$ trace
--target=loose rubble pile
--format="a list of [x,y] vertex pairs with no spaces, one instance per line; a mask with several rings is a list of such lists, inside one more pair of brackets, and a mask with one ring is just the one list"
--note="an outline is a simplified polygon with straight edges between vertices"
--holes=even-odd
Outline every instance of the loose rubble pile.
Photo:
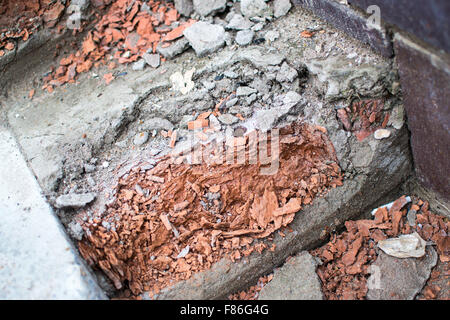
[[[107,66],[110,71],[103,74],[102,79],[108,84],[121,74],[121,71],[112,71],[122,64],[133,63],[132,70],[143,70],[147,64],[156,69],[164,59],[171,59],[191,46],[199,57],[212,53],[226,45],[231,45],[233,33],[235,43],[241,46],[263,42],[264,38],[255,39],[255,32],[260,31],[268,21],[286,14],[292,8],[289,0],[277,0],[272,3],[261,1],[240,1],[240,10],[236,9],[237,3],[224,0],[212,2],[184,0],[172,2],[132,0],[92,0],[92,6],[99,10],[107,8],[103,14],[95,13],[94,26],[88,31],[78,50],[62,58],[57,66],[52,68],[43,78],[43,89],[53,93],[54,88],[69,83],[74,83],[79,74],[101,66]],[[57,1],[57,10],[49,19],[55,19],[61,16],[65,8],[61,3]],[[226,17],[215,16],[226,12]],[[276,39],[278,35],[273,35],[272,40]]]
[[58,22],[64,12],[66,5],[60,1],[44,0],[5,0],[0,3],[0,57],[6,54],[5,50],[10,51],[15,49],[17,40],[27,41],[31,34],[35,33],[40,26],[44,25],[49,28],[54,27]]
[[[316,271],[322,283],[322,291],[326,299],[334,300],[381,299],[450,299],[450,293],[448,289],[450,252],[450,243],[448,234],[450,224],[444,217],[433,214],[428,209],[428,203],[417,199],[410,203],[408,198],[404,196],[388,206],[384,206],[376,209],[374,220],[365,220],[347,221],[345,225],[347,230],[339,235],[333,235],[331,240],[326,244],[309,252],[322,261]],[[257,285],[251,287],[244,291],[229,296],[229,299],[254,300],[258,298],[260,292],[269,281],[273,279],[273,274],[269,277],[265,276],[260,278]],[[405,241],[405,237],[417,238],[417,242]],[[394,245],[388,246],[389,241]],[[433,248],[435,245],[437,254]],[[422,251],[418,256],[418,251]]]
[[407,205],[406,197],[404,196],[394,202],[389,210],[384,207],[379,208],[375,213],[375,220],[367,220],[347,221],[345,225],[347,230],[340,235],[335,235],[330,242],[322,247],[312,251],[312,254],[318,257],[323,261],[323,265],[319,266],[317,271],[323,285],[322,289],[326,299],[365,299],[368,292],[367,280],[371,273],[370,267],[377,259],[380,253],[377,247],[380,241],[391,238],[416,232],[426,241],[432,241],[435,245],[441,262],[446,263],[450,262],[450,246],[448,234],[450,224],[441,216],[432,214],[428,209],[428,203],[417,200],[415,204]]
[[[397,129],[403,128],[403,113],[395,117],[395,109],[399,109],[391,83],[395,78],[389,71],[389,63],[371,64],[371,59],[355,61],[333,51],[324,25],[317,27],[311,22],[297,29],[298,16],[289,17],[290,38],[298,39],[291,43],[275,29],[285,30],[284,20],[267,23],[287,13],[292,6],[289,0],[261,1],[205,1],[177,0],[172,2],[131,0],[92,0],[90,4],[99,10],[92,29],[88,28],[79,50],[64,57],[44,78],[44,88],[51,92],[55,87],[74,82],[81,73],[91,70],[92,77],[109,83],[119,76],[136,81],[132,76],[144,74],[116,70],[130,63],[133,71],[159,67],[165,59],[171,59],[191,47],[199,58],[229,46],[209,59],[194,59],[191,52],[177,60],[176,69],[169,67],[147,73],[157,74],[155,78],[145,79],[146,83],[154,82],[156,90],[142,92],[136,103],[124,105],[132,111],[112,120],[114,135],[106,140],[98,134],[98,150],[90,151],[75,166],[66,156],[64,181],[53,204],[64,214],[64,222],[73,238],[79,240],[80,253],[97,270],[103,271],[123,297],[135,296],[145,292],[153,294],[210,267],[224,257],[234,261],[268,248],[275,253],[272,236],[275,231],[282,237],[293,231],[288,228],[296,213],[330,188],[342,185],[342,178],[333,147],[327,137],[328,132],[335,146],[345,177],[351,179],[356,171],[349,160],[351,133],[361,142],[374,133],[374,139],[395,138]],[[187,137],[193,135],[204,144],[225,131],[232,131],[234,147],[249,146],[249,134],[255,129],[266,131],[280,124],[300,119],[328,128],[298,123],[281,130],[280,170],[273,176],[259,176],[263,164],[221,165],[210,163],[191,165],[166,157],[153,162],[153,157],[185,144]],[[150,162],[126,171],[111,195],[105,175],[117,182],[114,167],[129,160],[122,152],[128,149],[133,156],[150,152]],[[366,237],[361,242],[350,270],[363,270],[372,262],[370,240]],[[329,277],[339,282],[335,287],[348,292],[348,279],[357,277],[355,297],[368,297],[358,292],[369,274],[349,276],[344,269],[335,279],[323,270],[322,279]],[[261,289],[273,276],[261,277],[258,284],[247,291],[231,296],[237,299],[257,298]],[[83,130],[81,150],[89,150],[89,139],[96,134],[90,128]],[[443,295],[432,281],[426,297]],[[342,258],[336,250],[322,268]],[[306,48],[305,59],[296,59],[302,50],[290,52],[293,47]],[[122,85],[118,81],[107,88],[109,93]],[[352,249],[354,237],[342,240]],[[81,106],[92,101],[73,99]],[[84,185],[78,180],[84,173],[87,178]],[[167,69],[167,84],[160,81]],[[368,238],[377,229],[370,226]],[[96,209],[102,206],[108,200],[105,211]],[[183,158],[189,162],[192,153]],[[380,141],[371,141],[371,148]],[[390,225],[387,220],[379,225]]]
[[[116,192],[117,199],[108,208],[102,219],[85,225],[87,239],[79,243],[80,252],[88,262],[104,271],[118,289],[128,287],[135,296],[147,290],[155,293],[177,281],[187,279],[194,273],[209,268],[214,263],[227,256],[233,261],[249,255],[255,250],[261,252],[267,245],[254,239],[268,238],[274,231],[287,226],[302,207],[311,203],[314,197],[325,194],[328,188],[343,185],[333,146],[321,129],[305,124],[295,123],[280,129],[279,168],[274,175],[261,175],[260,170],[266,166],[260,157],[256,164],[216,164],[216,160],[196,165],[174,162],[172,157],[163,158],[154,168],[147,170],[137,167],[120,179]],[[235,138],[232,148],[245,146],[246,159],[250,159],[251,150],[246,137]],[[217,159],[218,154],[214,146],[211,159]],[[223,141],[222,148],[227,149]],[[194,156],[188,153],[187,158]]]

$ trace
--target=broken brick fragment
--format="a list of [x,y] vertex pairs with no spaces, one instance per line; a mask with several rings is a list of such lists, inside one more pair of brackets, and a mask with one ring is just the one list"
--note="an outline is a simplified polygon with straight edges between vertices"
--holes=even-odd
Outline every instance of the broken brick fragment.
[[[431,239],[435,244],[441,263],[449,263],[450,243],[448,235],[449,225],[445,222],[446,218],[430,213],[426,202],[418,200],[411,204],[409,210],[421,210],[421,214],[417,214],[416,224],[411,227],[406,220],[407,205],[408,201],[404,195],[393,203],[389,211],[384,207],[378,208],[375,212],[375,218],[371,220],[346,221],[345,225],[347,230],[340,235],[336,235],[326,244],[319,248],[312,250],[311,254],[321,259],[323,264],[318,267],[317,272],[322,283],[322,289],[325,297],[330,300],[365,299],[368,290],[367,279],[370,274],[370,265],[377,260],[377,250],[376,245],[378,241],[404,234],[409,234],[416,232],[425,240]],[[423,299],[435,299],[439,294],[442,298],[446,297],[432,283],[434,277],[439,277],[433,273],[428,285],[423,292]]]
[[192,130],[196,129],[205,128],[209,126],[209,120],[205,119],[196,119],[198,120],[190,121],[187,123],[188,127],[188,130]]
[[[60,65],[66,66],[76,62],[76,72],[81,73],[90,70],[92,66],[98,67],[113,59],[108,65],[111,70],[119,64],[127,64],[137,61],[150,51],[155,52],[157,46],[164,42],[168,47],[175,40],[183,36],[184,29],[193,24],[195,20],[181,21],[177,27],[173,22],[179,20],[180,16],[174,7],[173,3],[153,0],[146,1],[145,5],[152,10],[142,10],[145,1],[136,0],[132,2],[123,0],[109,1],[98,0],[93,2],[94,7],[102,8],[112,4],[95,18],[93,29],[87,33],[78,51],[72,54],[72,61],[61,60]],[[58,77],[58,86],[69,82],[74,82],[76,75],[71,74],[66,77]],[[60,6],[54,8],[47,14],[50,19],[59,12]],[[57,75],[53,74],[50,78],[45,80],[47,84],[55,80]],[[110,76],[106,82],[110,84]]]
[[[265,248],[276,249],[273,245],[268,246],[256,240],[266,238],[292,221],[304,203],[313,201],[314,197],[325,193],[333,181],[342,179],[334,150],[327,136],[320,130],[307,124],[296,123],[280,129],[280,137],[297,137],[280,142],[279,169],[272,175],[260,175],[261,163],[251,164],[202,163],[193,165],[175,161],[169,156],[164,157],[151,169],[144,172],[133,170],[119,180],[116,193],[117,199],[108,206],[107,213],[102,219],[115,219],[114,229],[107,230],[100,223],[84,225],[90,236],[79,243],[81,254],[91,265],[104,271],[118,288],[128,287],[135,296],[147,290],[155,293],[177,281],[188,279],[192,274],[210,268],[212,264],[225,257],[235,261],[254,252],[262,252]],[[177,258],[183,248],[190,247],[187,256]],[[148,192],[139,193],[134,191],[137,184]]]

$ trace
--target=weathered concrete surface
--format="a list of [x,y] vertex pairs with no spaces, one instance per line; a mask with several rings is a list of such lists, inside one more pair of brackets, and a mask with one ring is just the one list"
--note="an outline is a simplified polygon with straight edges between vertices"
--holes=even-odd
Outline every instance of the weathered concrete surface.
[[404,99],[404,103],[408,119],[408,125],[411,132],[411,142],[416,171],[419,178],[427,188],[430,188],[437,192],[448,201],[450,201],[450,163],[447,158],[450,153],[450,132],[449,128],[450,118],[450,110],[449,106],[450,96],[450,64],[404,37],[398,34],[395,38],[395,49]]
[[34,177],[27,166],[13,138],[5,129],[0,127],[0,180],[0,299],[102,299],[106,298],[66,237],[59,222],[42,195]]
[[272,280],[264,286],[259,295],[258,300],[323,300],[323,295],[321,289],[321,285],[320,280],[316,272],[317,261],[306,251],[304,251],[291,258],[281,267],[274,271],[274,275]]
[[345,32],[351,36],[367,44],[384,56],[388,57],[392,56],[393,52],[390,38],[386,31],[382,27],[378,28],[368,28],[367,23],[367,19],[353,9],[334,0],[322,0],[318,1],[310,0],[293,0],[294,4],[299,5],[311,11],[315,14],[324,19],[337,28]]
[[[0,94],[4,94],[7,89],[11,88],[19,82],[23,81],[22,77],[17,77],[17,75],[32,69],[36,71],[42,63],[42,60],[48,58],[48,54],[40,58],[36,57],[36,52],[49,52],[54,50],[55,46],[62,38],[72,41],[76,38],[70,37],[68,32],[63,32],[60,34],[55,34],[45,28],[31,35],[27,42],[20,41],[12,51],[8,51],[3,57],[0,57]],[[34,58],[29,59],[30,55]]]
[[341,57],[331,57],[324,60],[314,59],[306,63],[308,69],[312,74],[317,75],[318,79],[326,85],[326,90],[324,90],[325,98],[329,100],[334,100],[350,95],[365,96],[369,95],[376,96],[382,95],[386,83],[389,76],[390,66],[386,64],[376,65],[368,64],[364,64],[357,67],[350,66],[346,60]]
[[427,246],[425,255],[421,258],[398,258],[390,256],[380,251],[376,261],[372,265],[372,275],[368,278],[369,289],[367,295],[368,300],[411,300],[415,298],[418,293],[420,293],[431,273],[432,268],[436,265],[438,257],[437,253],[431,246]]
[[450,36],[449,32],[442,32],[450,29],[449,15],[450,13],[450,2],[446,0],[420,1],[400,0],[393,1],[389,0],[349,0],[348,2],[359,7],[365,11],[370,5],[376,5],[380,8],[381,18],[385,21],[415,35],[422,40],[436,47],[444,50],[450,53]]

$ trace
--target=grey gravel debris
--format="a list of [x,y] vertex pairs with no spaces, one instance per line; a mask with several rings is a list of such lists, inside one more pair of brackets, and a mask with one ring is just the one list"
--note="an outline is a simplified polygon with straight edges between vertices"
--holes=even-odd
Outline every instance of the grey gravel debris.
[[202,83],[205,88],[209,91],[214,89],[216,86],[215,82],[211,81],[203,81]]
[[82,227],[78,222],[74,221],[73,221],[69,223],[68,228],[69,234],[75,239],[79,241],[81,241],[84,233],[84,231]]
[[168,47],[163,48],[161,43],[157,45],[156,51],[161,54],[161,55],[167,59],[171,59],[178,55],[182,53],[189,48],[189,43],[187,39],[183,37],[183,38],[180,39],[175,41]]
[[141,6],[140,11],[142,12],[146,12],[151,13],[151,8],[147,5],[148,4],[144,2]]
[[227,29],[240,30],[250,29],[254,24],[254,23],[249,20],[246,18],[245,18],[240,14],[234,14],[230,21],[229,22],[226,27]]
[[127,140],[125,139],[120,141],[119,141],[115,143],[115,147],[116,146],[120,148],[126,148],[128,144]]
[[196,52],[197,56],[201,57],[214,52],[225,45],[225,31],[223,27],[218,25],[214,25],[203,21],[199,21],[191,26],[184,30],[184,34],[190,44]]
[[249,18],[257,17],[257,16],[261,17],[268,16],[271,14],[271,9],[266,3],[264,0],[241,0],[241,11],[243,15]]
[[241,46],[243,46],[247,45],[251,43],[255,34],[254,31],[250,30],[240,30],[242,31],[238,31],[235,38],[236,43],[240,45]]
[[246,98],[246,103],[249,105],[254,102],[257,98],[257,97],[256,93],[254,93],[252,94]]
[[224,72],[224,76],[231,79],[235,79],[239,77],[239,76],[236,72],[229,70],[228,70]]
[[219,12],[224,11],[226,7],[226,0],[193,0],[193,3],[194,9],[198,14],[202,16],[206,16]]
[[139,127],[141,131],[162,130],[171,130],[175,127],[174,126],[169,120],[162,118],[157,117],[153,117],[153,118],[146,119],[144,123],[139,126],[141,127]]
[[180,14],[185,16],[188,17],[192,14],[193,10],[193,4],[192,0],[174,0],[175,8]]
[[239,57],[243,60],[252,63],[255,67],[260,68],[268,68],[272,66],[276,66],[280,64],[284,60],[284,56],[280,54],[276,53],[262,53],[259,49],[255,48],[249,48],[238,52]]
[[211,128],[216,131],[220,131],[221,129],[221,125],[217,117],[212,114],[209,117],[210,124]]
[[91,187],[94,187],[96,184],[95,180],[90,176],[89,175],[86,179],[86,180]]
[[292,82],[298,75],[298,71],[293,68],[289,66],[285,61],[281,66],[280,70],[279,71],[276,76],[276,80],[279,82]]
[[233,98],[226,102],[226,106],[229,108],[233,106],[238,102],[238,98]]
[[264,37],[267,41],[272,42],[279,38],[280,35],[278,31],[274,30],[271,30],[267,32]]
[[257,90],[253,88],[246,86],[241,86],[237,88],[236,92],[236,96],[248,96],[252,94],[257,92]]
[[83,12],[89,7],[90,1],[88,0],[72,0],[70,4],[76,6],[80,9],[81,12]]
[[286,105],[290,106],[294,106],[300,102],[301,100],[301,95],[294,91],[288,91],[283,98],[283,104]]
[[85,164],[84,167],[84,171],[87,173],[91,173],[95,171],[96,167],[95,165],[89,164]]
[[218,120],[222,123],[226,125],[231,125],[238,122],[239,120],[238,118],[230,114],[221,114],[218,118]]
[[252,30],[256,32],[260,31],[264,28],[265,24],[264,22],[258,22],[258,23],[251,27],[251,31]]
[[140,71],[144,70],[146,63],[147,62],[143,59],[139,59],[139,60],[133,63],[132,66],[132,70],[136,71]]

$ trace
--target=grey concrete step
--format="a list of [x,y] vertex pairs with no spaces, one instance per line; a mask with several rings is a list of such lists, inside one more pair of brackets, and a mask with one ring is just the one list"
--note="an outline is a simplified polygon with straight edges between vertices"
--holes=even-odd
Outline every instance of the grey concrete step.
[[26,164],[14,139],[8,131],[0,127],[0,193],[0,299],[105,299],[106,297],[97,285],[90,273],[84,265],[69,241],[56,217],[42,195],[34,176]]

